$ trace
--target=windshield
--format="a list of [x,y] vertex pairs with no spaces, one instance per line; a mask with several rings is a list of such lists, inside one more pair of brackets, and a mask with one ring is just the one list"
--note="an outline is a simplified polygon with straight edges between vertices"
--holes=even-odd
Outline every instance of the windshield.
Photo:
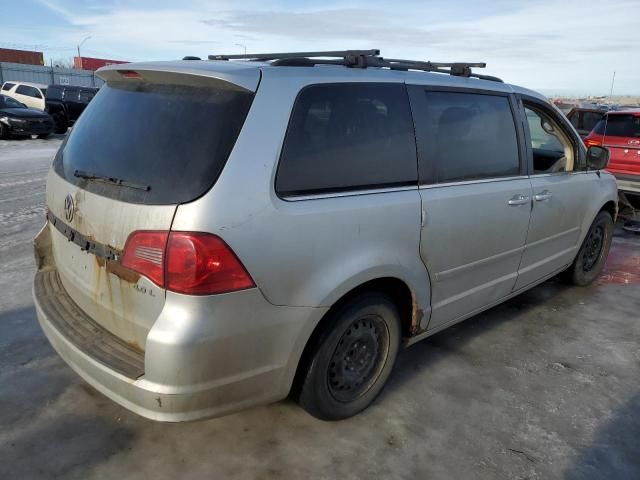
[[605,135],[605,124],[606,126],[606,136],[629,137],[640,137],[640,116],[620,114],[614,114],[612,115],[608,115],[608,119],[604,118],[600,120],[593,131],[595,134]]
[[26,108],[25,106],[16,100],[10,97],[4,96],[0,96],[0,108]]
[[[68,181],[100,195],[133,203],[156,204],[175,204],[192,200],[202,195],[213,185],[225,164],[243,124],[253,97],[252,93],[229,89],[175,85],[164,85],[137,82],[133,83],[113,83],[104,86],[90,103],[73,129],[65,145],[63,144],[54,164],[56,171]],[[135,189],[75,176],[75,171],[88,172],[97,177],[124,179],[132,184],[149,186],[148,190]]]

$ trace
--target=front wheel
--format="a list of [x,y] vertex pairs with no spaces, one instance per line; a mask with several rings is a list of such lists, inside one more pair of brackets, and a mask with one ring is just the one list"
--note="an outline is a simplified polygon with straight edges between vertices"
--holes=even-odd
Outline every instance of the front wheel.
[[53,115],[54,127],[54,132],[57,134],[63,134],[67,132],[68,126],[66,117],[61,114],[57,113]]
[[575,285],[584,286],[591,284],[598,277],[602,270],[606,261],[612,240],[613,228],[613,219],[609,213],[602,211],[596,217],[590,228],[576,257],[573,263],[565,273],[565,278]]
[[306,372],[298,400],[302,407],[313,416],[323,420],[334,420],[343,419],[355,415],[369,406],[381,391],[393,368],[399,350],[401,334],[399,313],[394,303],[385,295],[377,293],[366,293],[356,297],[333,312],[329,326],[319,338],[314,347],[314,351]]

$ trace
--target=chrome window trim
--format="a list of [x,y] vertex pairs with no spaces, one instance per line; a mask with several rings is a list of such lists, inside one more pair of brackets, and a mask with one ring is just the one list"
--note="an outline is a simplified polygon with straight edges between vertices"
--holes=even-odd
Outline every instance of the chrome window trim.
[[285,201],[290,202],[334,198],[338,198],[356,196],[376,194],[399,192],[409,191],[418,189],[418,185],[410,185],[412,186],[391,187],[373,188],[369,189],[342,191],[344,192],[332,192],[315,194],[291,196],[280,196],[279,198]]
[[572,170],[574,171],[565,172],[543,173],[531,174],[530,177],[531,178],[546,177],[564,175],[576,175],[587,174],[596,172],[596,170]]
[[479,179],[469,180],[464,180],[452,182],[436,183],[430,183],[420,184],[419,189],[439,188],[452,186],[471,185],[476,184],[497,182],[518,180],[530,178],[526,175],[518,175],[520,176],[499,177],[495,177]]

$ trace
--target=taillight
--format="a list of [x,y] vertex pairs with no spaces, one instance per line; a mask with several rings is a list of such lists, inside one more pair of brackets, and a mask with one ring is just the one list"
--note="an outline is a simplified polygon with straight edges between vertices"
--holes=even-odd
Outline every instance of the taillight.
[[196,295],[208,295],[235,291],[255,287],[254,283],[247,271],[231,249],[222,239],[212,234],[196,232],[168,232],[138,231],[131,234],[126,244],[122,260],[122,265],[148,277],[155,283],[162,287],[175,292]]
[[587,148],[593,146],[601,146],[602,144],[602,142],[598,140],[590,139],[585,139],[585,144]]
[[253,281],[239,260],[227,244],[220,238],[214,235],[205,233],[179,232],[171,232],[169,236],[166,267],[166,283],[167,289],[180,293],[200,295],[221,293],[245,289],[255,286]]
[[164,287],[164,260],[167,241],[170,232],[162,231],[135,231],[128,237],[121,262],[123,266],[135,271],[147,277],[159,286]]

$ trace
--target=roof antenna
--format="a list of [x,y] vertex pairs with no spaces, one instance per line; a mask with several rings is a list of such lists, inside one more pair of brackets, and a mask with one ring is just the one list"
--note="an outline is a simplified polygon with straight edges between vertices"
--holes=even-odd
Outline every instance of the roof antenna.
[[[614,71],[613,73],[608,101],[609,105],[609,109],[611,109],[612,105],[612,96],[614,85],[616,72]],[[605,122],[602,140],[602,144],[604,147],[605,137],[606,139],[606,134],[608,119],[608,115],[605,115]]]

